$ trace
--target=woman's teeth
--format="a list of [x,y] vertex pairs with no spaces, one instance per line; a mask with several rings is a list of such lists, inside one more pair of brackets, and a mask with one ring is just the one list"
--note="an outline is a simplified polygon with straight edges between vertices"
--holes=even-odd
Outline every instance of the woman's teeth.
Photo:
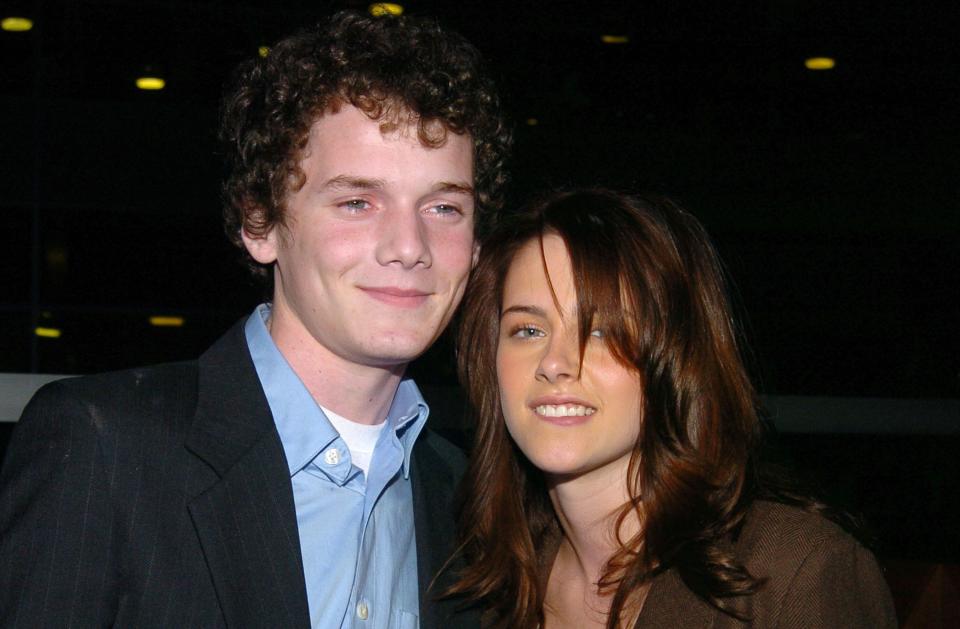
[[534,408],[537,414],[547,417],[559,417],[582,416],[588,416],[593,414],[596,409],[580,405],[571,405],[540,405]]

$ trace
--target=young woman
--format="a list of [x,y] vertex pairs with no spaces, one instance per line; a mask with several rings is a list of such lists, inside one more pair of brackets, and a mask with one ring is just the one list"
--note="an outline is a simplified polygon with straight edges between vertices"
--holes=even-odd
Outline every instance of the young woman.
[[693,217],[670,203],[651,204],[606,191],[588,190],[557,194],[510,218],[485,240],[465,301],[458,348],[461,377],[477,416],[476,444],[466,482],[461,535],[467,564],[452,592],[484,605],[486,625],[511,628],[656,627],[894,627],[895,619],[889,594],[873,556],[807,502],[770,499],[778,493],[762,482],[754,461],[759,429],[756,395],[742,364],[719,262],[702,227]]

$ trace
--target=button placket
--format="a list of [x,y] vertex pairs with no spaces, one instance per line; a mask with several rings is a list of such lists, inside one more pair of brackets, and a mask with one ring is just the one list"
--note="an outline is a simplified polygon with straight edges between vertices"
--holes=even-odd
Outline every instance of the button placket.
[[356,610],[356,614],[359,619],[364,621],[368,619],[369,615],[369,607],[366,601],[362,600],[357,603]]

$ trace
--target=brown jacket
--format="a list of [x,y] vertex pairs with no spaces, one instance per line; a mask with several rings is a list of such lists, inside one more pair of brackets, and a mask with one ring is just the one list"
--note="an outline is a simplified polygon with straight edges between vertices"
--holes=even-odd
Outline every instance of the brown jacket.
[[738,558],[753,576],[768,578],[765,587],[745,601],[745,608],[753,622],[742,622],[714,608],[687,589],[675,570],[668,570],[653,581],[635,629],[727,629],[747,627],[768,628],[883,629],[897,627],[894,608],[888,588],[873,555],[837,526],[824,518],[787,505],[758,501],[752,506],[744,527],[734,547]]

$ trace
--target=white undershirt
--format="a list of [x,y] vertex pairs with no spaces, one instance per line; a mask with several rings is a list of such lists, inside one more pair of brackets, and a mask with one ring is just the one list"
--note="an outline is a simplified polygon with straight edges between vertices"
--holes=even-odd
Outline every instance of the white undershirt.
[[361,469],[366,477],[368,474],[373,452],[381,433],[385,427],[387,422],[383,421],[375,425],[369,425],[357,423],[335,413],[321,405],[321,409],[346,444],[350,452],[352,464]]

